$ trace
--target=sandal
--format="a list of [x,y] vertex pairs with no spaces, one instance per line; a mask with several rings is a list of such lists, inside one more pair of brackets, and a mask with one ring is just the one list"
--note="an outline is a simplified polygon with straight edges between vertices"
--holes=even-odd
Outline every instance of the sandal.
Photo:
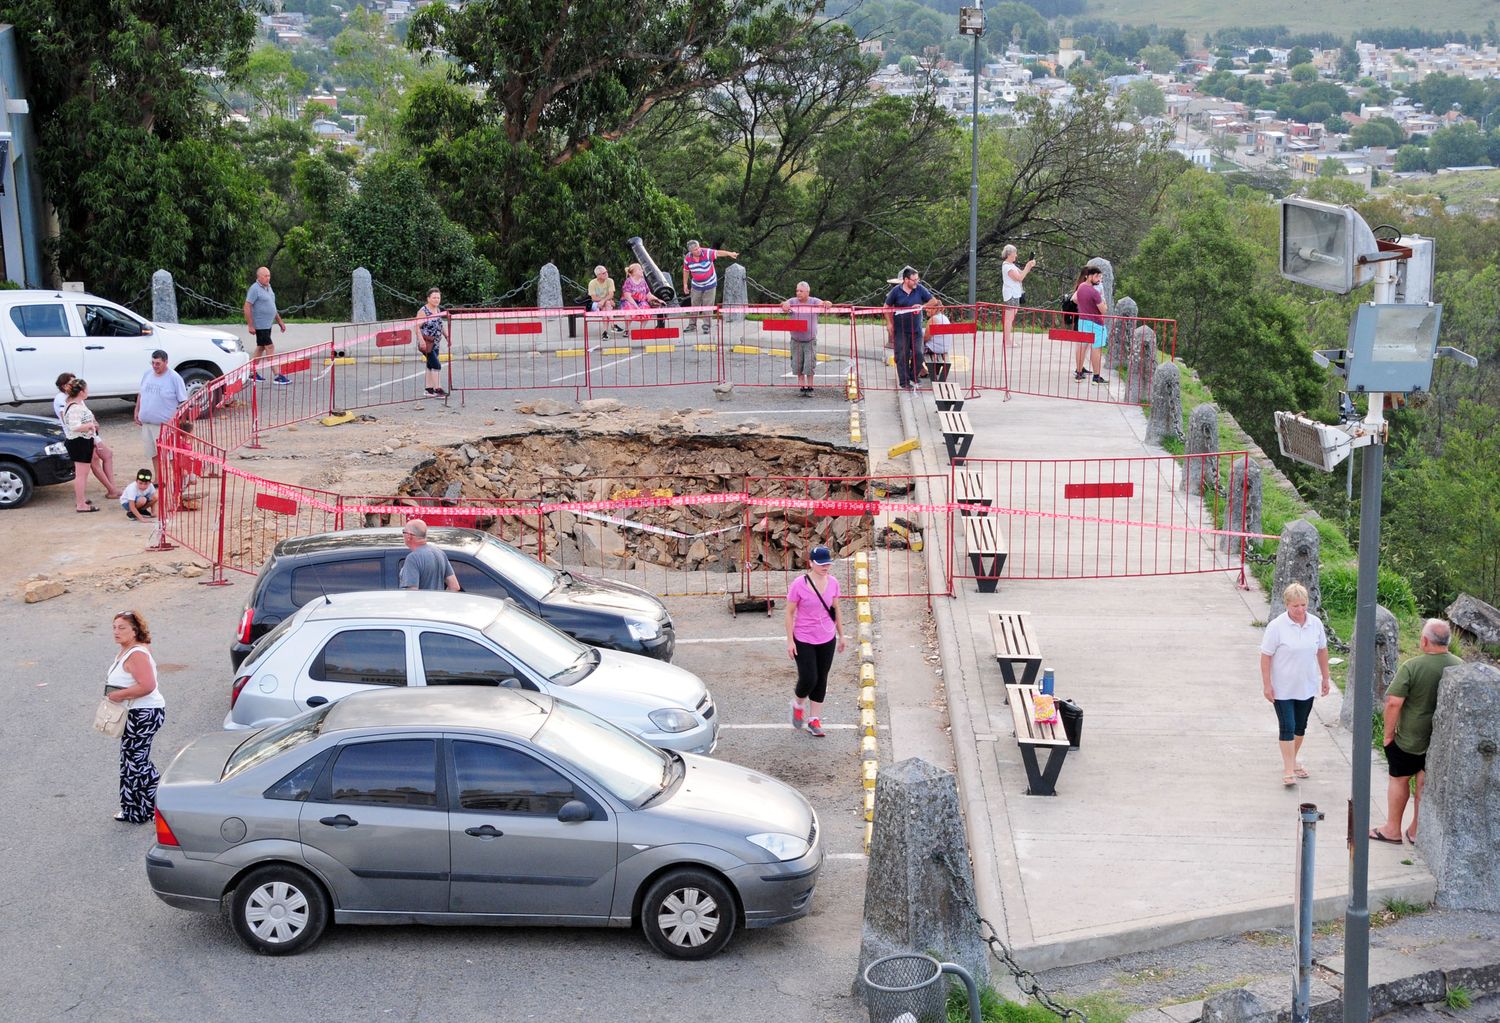
[[1281,779],[1285,787],[1292,787],[1296,785],[1297,780],[1294,774],[1284,774]]
[[1385,843],[1401,845],[1403,841],[1399,838],[1391,838],[1387,837],[1377,829],[1372,829],[1369,833],[1369,840]]
[[1294,771],[1296,777],[1304,779],[1311,777],[1309,773],[1303,765],[1297,764]]
[[99,512],[101,509],[96,506],[91,506],[86,508],[75,508],[75,513],[92,513]]

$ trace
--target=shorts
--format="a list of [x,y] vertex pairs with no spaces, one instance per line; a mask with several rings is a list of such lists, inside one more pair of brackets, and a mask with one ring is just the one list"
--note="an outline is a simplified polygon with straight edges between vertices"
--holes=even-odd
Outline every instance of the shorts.
[[424,354],[424,360],[425,368],[429,371],[440,371],[442,366],[439,356],[439,345],[435,343],[429,351]]
[[1279,728],[1278,740],[1284,742],[1289,742],[1305,734],[1306,726],[1313,704],[1313,697],[1303,699],[1275,699],[1274,706]]
[[1384,746],[1387,759],[1389,777],[1394,778],[1403,778],[1412,777],[1424,771],[1425,767],[1426,753],[1418,754],[1407,753],[1393,741]]
[[157,454],[157,442],[162,424],[143,423],[141,427],[147,459],[154,459]]
[[92,462],[94,454],[95,442],[93,437],[85,436],[64,440],[65,447],[72,461],[76,464],[87,464]]
[[1080,319],[1077,329],[1081,332],[1092,333],[1095,338],[1091,347],[1096,348],[1103,348],[1107,346],[1108,332],[1104,324]]
[[591,300],[589,306],[590,312],[596,312],[609,311],[616,307],[614,305],[614,300],[597,301]]
[[791,343],[791,360],[792,372],[799,376],[813,376],[816,368],[816,342],[812,340],[801,341],[793,339]]
[[1024,306],[1025,297],[1024,292],[1013,299],[1002,299],[1002,306],[1007,309],[1018,309]]
[[255,328],[255,338],[257,347],[265,347],[273,345],[272,334],[272,329],[269,327],[265,328]]

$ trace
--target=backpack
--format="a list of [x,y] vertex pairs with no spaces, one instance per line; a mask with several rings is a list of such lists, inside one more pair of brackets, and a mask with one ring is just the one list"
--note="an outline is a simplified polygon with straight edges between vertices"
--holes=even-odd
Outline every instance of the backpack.
[[1062,299],[1061,308],[1064,314],[1062,318],[1066,326],[1070,329],[1076,330],[1078,323],[1078,307],[1071,292]]

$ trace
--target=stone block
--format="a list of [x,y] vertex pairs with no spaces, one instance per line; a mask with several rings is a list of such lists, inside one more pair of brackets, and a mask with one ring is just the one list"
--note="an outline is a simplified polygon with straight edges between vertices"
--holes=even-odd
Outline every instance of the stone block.
[[723,319],[729,323],[742,323],[745,319],[744,307],[749,304],[746,272],[744,266],[736,262],[730,265],[724,273],[722,303],[726,310],[723,314]]
[[1468,646],[1479,645],[1500,652],[1500,610],[1481,600],[1466,593],[1461,593],[1445,612],[1445,616],[1454,628],[1461,642]]
[[[1375,610],[1376,631],[1375,642],[1375,669],[1372,679],[1373,686],[1372,707],[1376,714],[1382,713],[1386,692],[1397,672],[1399,655],[1399,625],[1393,613],[1378,603]],[[1357,656],[1359,633],[1355,631],[1350,641],[1351,651],[1347,678],[1351,686],[1358,677],[1359,665]],[[1340,726],[1352,730],[1353,691],[1347,688],[1340,712]]]
[[358,323],[372,322],[377,319],[372,278],[368,269],[360,267],[353,270],[351,286],[351,322]]
[[1145,403],[1150,401],[1150,389],[1158,358],[1157,339],[1154,329],[1148,325],[1139,325],[1132,331],[1129,349],[1125,394],[1127,402]]
[[[1226,530],[1257,533],[1262,530],[1262,514],[1263,502],[1261,468],[1254,460],[1243,458],[1236,458],[1231,468],[1229,489],[1226,498]],[[1221,548],[1226,551],[1236,550],[1241,542],[1252,542],[1240,537],[1223,536],[1219,538]]]
[[[1188,456],[1204,456],[1215,455],[1219,450],[1219,437],[1218,406],[1212,403],[1204,403],[1194,408],[1190,413],[1185,449]],[[1201,495],[1205,490],[1216,491],[1219,485],[1219,459],[1215,457],[1193,457],[1185,460],[1185,470],[1181,479],[1186,493]]]
[[881,769],[876,784],[875,825],[869,851],[860,958],[853,988],[856,997],[864,997],[864,969],[877,958],[899,952],[924,952],[967,968],[982,987],[989,982],[989,949],[980,932],[972,871],[955,776],[926,761],[914,757]]
[[1086,265],[1099,268],[1103,274],[1099,289],[1105,302],[1105,307],[1111,315],[1116,312],[1114,300],[1115,274],[1112,264],[1107,258],[1095,256],[1089,259]]
[[1320,556],[1320,537],[1315,527],[1303,518],[1286,523],[1282,531],[1277,553],[1270,594],[1270,615],[1273,619],[1284,612],[1283,591],[1293,582],[1301,583],[1309,592],[1309,612],[1321,617]]
[[29,580],[24,587],[23,594],[25,603],[37,603],[63,595],[66,591],[66,587],[61,581],[46,579]]
[[153,273],[151,283],[152,309],[152,320],[161,323],[179,323],[174,281],[171,272],[159,268]]
[[1118,375],[1118,371],[1129,362],[1131,345],[1137,325],[1136,318],[1138,314],[1137,302],[1127,296],[1110,305],[1110,311],[1119,318],[1108,321],[1109,337],[1105,356],[1111,379]]
[[1162,1006],[1157,1010],[1172,1023],[1196,1023],[1201,1019],[1204,1001],[1199,999],[1188,1002]]
[[[1203,1002],[1202,1023],[1289,1023],[1291,1016],[1292,982],[1290,971],[1286,976],[1267,978],[1253,982],[1245,987],[1217,994]],[[1342,1023],[1342,1001],[1337,990],[1315,977],[1310,983],[1310,1020],[1314,1023]]]
[[[1396,949],[1376,946],[1369,949],[1368,973],[1370,1014],[1373,1019],[1401,1007],[1437,1001],[1447,994],[1442,970],[1426,959],[1404,953]],[[1346,959],[1340,955],[1317,961],[1321,968],[1342,978]],[[1432,955],[1441,956],[1441,945]]]
[[1157,366],[1152,375],[1150,398],[1150,414],[1145,441],[1149,445],[1160,445],[1169,437],[1182,438],[1182,411],[1180,371],[1175,363],[1168,362]]
[[1446,669],[1441,681],[1428,756],[1418,847],[1437,880],[1436,903],[1442,908],[1500,912],[1500,844],[1495,840],[1494,821],[1500,821],[1500,669],[1486,664],[1463,664]]
[[564,308],[564,303],[560,272],[555,264],[549,262],[540,269],[537,280],[537,308],[548,309]]
[[1461,986],[1475,997],[1500,993],[1500,939],[1481,939],[1443,944],[1441,958],[1447,991]]

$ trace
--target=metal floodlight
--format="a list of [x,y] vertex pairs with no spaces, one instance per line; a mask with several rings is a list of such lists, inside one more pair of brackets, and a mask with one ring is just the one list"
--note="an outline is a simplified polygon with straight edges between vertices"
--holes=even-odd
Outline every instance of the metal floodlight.
[[1370,227],[1353,208],[1294,197],[1281,200],[1281,233],[1280,266],[1282,276],[1290,280],[1344,295],[1374,278],[1375,267],[1360,258],[1375,255],[1381,250]]
[[1415,305],[1379,305],[1371,303],[1359,306],[1350,325],[1346,371],[1349,389],[1360,392],[1410,393],[1429,390],[1443,307],[1439,304]]
[[1434,243],[1432,239],[1419,236],[1402,236],[1396,240],[1400,246],[1410,249],[1412,255],[1398,263],[1397,302],[1412,305],[1432,302],[1435,283],[1435,260]]
[[1351,453],[1356,444],[1356,438],[1344,429],[1317,422],[1295,413],[1277,411],[1275,417],[1279,449],[1282,455],[1296,462],[1329,472]]
[[959,30],[961,34],[980,36],[985,32],[985,15],[982,6],[965,6],[960,8],[959,15],[960,15]]

